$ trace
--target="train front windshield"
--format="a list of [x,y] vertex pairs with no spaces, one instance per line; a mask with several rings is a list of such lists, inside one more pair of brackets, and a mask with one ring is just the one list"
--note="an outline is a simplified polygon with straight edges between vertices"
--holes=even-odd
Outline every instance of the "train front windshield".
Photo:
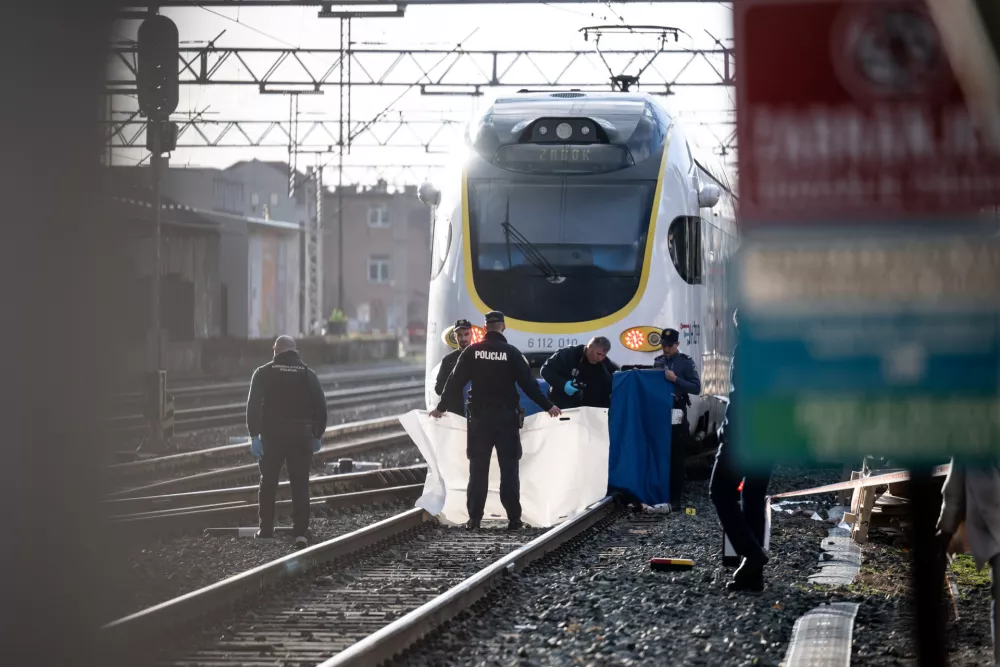
[[468,187],[472,268],[476,290],[484,303],[516,319],[540,322],[581,322],[609,316],[627,305],[639,288],[650,224],[656,181],[614,181],[595,183],[593,178],[541,178],[525,179],[470,179]]

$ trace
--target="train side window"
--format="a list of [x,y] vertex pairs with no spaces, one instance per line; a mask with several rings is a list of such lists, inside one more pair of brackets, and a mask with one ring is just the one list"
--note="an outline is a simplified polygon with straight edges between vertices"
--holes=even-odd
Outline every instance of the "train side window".
[[431,279],[435,278],[439,275],[443,268],[449,253],[452,236],[452,227],[450,215],[439,212],[435,217],[432,245]]
[[681,216],[672,221],[668,230],[668,247],[671,259],[679,275],[690,285],[702,284],[702,246],[701,219],[697,217]]

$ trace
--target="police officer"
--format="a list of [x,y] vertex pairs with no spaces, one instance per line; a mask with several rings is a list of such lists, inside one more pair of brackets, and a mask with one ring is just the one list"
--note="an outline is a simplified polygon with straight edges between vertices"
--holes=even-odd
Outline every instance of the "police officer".
[[471,381],[469,404],[467,455],[470,461],[470,477],[467,491],[468,529],[479,530],[488,492],[488,480],[492,451],[495,445],[501,474],[500,498],[508,517],[510,531],[522,527],[519,494],[519,461],[522,455],[519,434],[521,412],[519,396],[515,385],[519,385],[527,396],[553,417],[559,416],[562,412],[546,398],[532,375],[528,363],[518,349],[508,343],[502,333],[505,329],[505,317],[499,310],[486,313],[486,333],[483,341],[471,345],[462,352],[455,367],[444,388],[441,402],[429,415],[441,419],[446,405],[458,399],[466,383]]
[[[457,362],[460,355],[472,342],[472,325],[468,320],[458,319],[453,329],[459,349],[451,352],[442,359],[435,385],[435,392],[438,396],[442,396],[445,385]],[[443,403],[444,410],[465,417],[465,407],[463,398],[460,394],[457,399],[447,403]]]
[[653,364],[654,368],[663,368],[666,379],[674,384],[673,409],[675,414],[680,410],[680,419],[675,419],[672,413],[671,459],[670,466],[670,500],[671,510],[680,507],[686,472],[685,467],[685,457],[690,435],[690,427],[688,419],[687,410],[691,403],[689,398],[690,394],[699,395],[701,390],[701,382],[694,360],[689,356],[679,351],[679,333],[676,329],[668,328],[661,331],[661,345],[663,353],[655,358]]
[[308,545],[307,535],[309,519],[309,476],[312,453],[318,450],[327,422],[327,408],[325,395],[316,374],[303,363],[296,348],[294,338],[279,335],[274,344],[272,361],[256,369],[252,377],[246,412],[247,426],[252,440],[251,451],[258,459],[261,476],[259,490],[259,529],[255,537],[262,539],[273,538],[275,498],[280,470],[285,463],[292,492],[294,544],[300,550]]
[[549,396],[550,400],[561,409],[566,409],[585,406],[603,408],[610,408],[613,376],[620,368],[606,356],[610,350],[611,344],[607,338],[601,336],[593,338],[587,345],[579,345],[563,348],[551,356],[541,367],[541,376],[550,385]]
[[[734,460],[734,437],[737,373],[735,349],[730,371],[730,391],[728,404],[710,484],[710,497],[716,509],[721,524],[733,547],[742,558],[740,566],[734,574],[733,580],[727,584],[727,590],[757,592],[764,589],[763,569],[769,558],[763,549],[767,507],[766,494],[771,474],[770,466],[757,469],[745,469]],[[739,485],[743,482],[741,507]],[[737,326],[737,316],[735,311],[733,321]]]

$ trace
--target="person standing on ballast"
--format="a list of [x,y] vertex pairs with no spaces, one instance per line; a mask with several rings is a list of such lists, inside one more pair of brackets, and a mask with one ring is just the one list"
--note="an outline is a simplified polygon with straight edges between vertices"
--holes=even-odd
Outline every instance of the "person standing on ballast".
[[673,384],[673,409],[671,417],[672,426],[670,464],[670,511],[677,510],[681,506],[683,487],[686,476],[686,456],[690,438],[690,427],[687,411],[691,404],[690,395],[699,395],[701,391],[701,383],[695,362],[691,357],[679,351],[679,333],[676,329],[668,328],[661,331],[661,345],[663,354],[653,359],[653,368],[662,368],[666,379]]
[[[766,496],[771,474],[771,466],[748,467],[740,464],[736,454],[739,444],[735,437],[736,405],[738,397],[738,358],[735,348],[730,371],[730,393],[724,421],[719,437],[720,441],[710,483],[710,497],[726,535],[734,549],[741,558],[741,564],[727,586],[728,591],[759,593],[764,587],[764,567],[769,559],[764,549],[767,506]],[[733,319],[734,327],[738,328],[737,315],[734,311]]]
[[[444,387],[456,364],[460,355],[472,342],[472,325],[468,320],[458,319],[453,329],[459,349],[453,351],[442,359],[435,385],[435,393],[439,396],[443,395]],[[460,393],[458,399],[445,404],[445,411],[453,413],[460,416],[465,417],[465,406],[463,398]]]
[[261,475],[258,498],[259,528],[256,537],[260,539],[273,538],[276,491],[281,467],[286,464],[292,497],[293,531],[295,547],[300,549],[308,546],[309,505],[309,476],[312,454],[318,450],[327,424],[327,406],[324,392],[316,374],[303,363],[296,348],[295,340],[289,336],[279,336],[274,343],[272,361],[256,369],[252,377],[246,412],[247,427],[251,437],[251,451],[257,457]]
[[452,373],[447,380],[438,407],[429,414],[436,419],[441,418],[448,404],[459,398],[466,384],[471,381],[468,410],[467,456],[470,462],[470,476],[467,490],[468,530],[479,530],[488,493],[489,470],[493,449],[495,445],[501,474],[500,498],[508,517],[508,529],[516,530],[522,527],[519,483],[519,462],[522,454],[519,432],[523,416],[517,386],[534,402],[555,418],[562,412],[546,398],[531,373],[529,365],[519,350],[508,343],[503,335],[505,320],[503,313],[491,310],[485,317],[486,334],[483,341],[471,345],[462,352]]

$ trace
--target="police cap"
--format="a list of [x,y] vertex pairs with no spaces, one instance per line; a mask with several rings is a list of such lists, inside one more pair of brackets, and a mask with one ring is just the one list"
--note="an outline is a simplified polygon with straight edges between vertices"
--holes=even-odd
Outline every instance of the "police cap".
[[679,342],[679,333],[677,330],[670,328],[666,328],[661,333],[661,346],[668,346],[673,345]]
[[485,316],[485,321],[487,324],[494,323],[500,323],[505,322],[505,317],[503,313],[499,311],[489,311]]
[[472,324],[468,320],[464,319],[458,319],[455,323],[454,330],[467,329],[472,329]]

